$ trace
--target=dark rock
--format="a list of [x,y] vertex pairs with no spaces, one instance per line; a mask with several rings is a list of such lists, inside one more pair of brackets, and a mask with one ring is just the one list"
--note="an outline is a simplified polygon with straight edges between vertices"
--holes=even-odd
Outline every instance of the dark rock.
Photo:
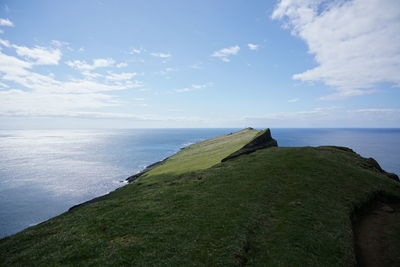
[[393,173],[386,173],[386,174],[389,178],[398,182],[400,181],[399,177],[397,177],[399,176]]
[[378,162],[374,159],[372,158],[368,158],[364,160],[361,166],[366,169],[382,174],[393,180],[397,182],[400,182],[400,181],[399,177],[395,174],[393,173],[389,173],[382,169]]
[[270,129],[267,129],[257,136],[251,141],[240,149],[220,161],[223,162],[235,158],[241,155],[248,154],[255,152],[257,150],[272,147],[277,147],[277,142],[276,140],[272,138],[271,134]]
[[379,172],[384,172],[384,171],[380,166],[378,162],[374,159],[373,158],[369,158],[367,159],[366,160],[366,166],[372,169],[374,169],[378,171]]
[[143,175],[149,171],[162,164],[170,157],[168,157],[164,159],[164,160],[156,162],[147,166],[141,171],[127,178],[126,181],[128,181],[128,183],[130,183],[134,181],[138,178]]

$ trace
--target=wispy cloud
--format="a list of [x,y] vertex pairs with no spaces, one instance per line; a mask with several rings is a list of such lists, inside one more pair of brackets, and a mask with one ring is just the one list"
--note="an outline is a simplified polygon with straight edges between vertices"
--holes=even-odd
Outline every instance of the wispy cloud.
[[158,72],[160,74],[164,76],[165,76],[171,73],[172,72],[177,72],[178,70],[179,69],[175,68],[168,67]]
[[13,22],[8,19],[0,18],[0,26],[12,27],[14,26]]
[[82,71],[82,73],[85,77],[89,79],[93,79],[101,77],[103,77],[103,75],[99,73],[97,73],[90,71]]
[[236,45],[237,46],[227,47],[229,48],[224,48],[214,52],[211,56],[216,57],[220,59],[225,62],[229,62],[230,61],[229,57],[235,55],[237,55],[240,50],[240,47]]
[[371,115],[371,114],[382,115],[389,115],[396,116],[400,121],[400,109],[395,109],[377,108],[368,108],[366,109],[360,109],[354,110],[355,113]]
[[158,57],[163,59],[167,59],[171,57],[172,55],[168,53],[156,53],[152,52],[154,53],[150,53],[151,56]]
[[109,75],[106,76],[107,79],[110,80],[116,81],[129,80],[136,76],[140,75],[139,74],[135,72],[131,72],[115,73],[110,72]]
[[249,49],[254,51],[259,49],[259,45],[250,43],[249,42],[248,47]]
[[131,48],[131,49],[128,53],[133,55],[136,54],[140,54],[145,51],[142,49],[135,48]]
[[94,59],[92,64],[88,64],[86,61],[76,60],[64,62],[72,68],[80,70],[92,70],[98,68],[102,68],[111,66],[115,64],[115,60],[111,58],[97,58],[99,59]]
[[207,83],[205,84],[193,84],[189,87],[178,89],[175,90],[175,92],[179,93],[183,93],[188,92],[195,91],[211,87],[212,85],[212,83]]
[[297,98],[291,98],[293,99],[289,99],[288,102],[289,103],[294,103],[299,101],[299,99]]
[[69,44],[68,42],[56,40],[52,40],[51,43],[53,45],[59,47],[68,46]]
[[34,60],[33,64],[40,65],[58,65],[62,55],[61,51],[58,49],[47,48],[38,46],[32,48],[21,46],[14,45],[12,46],[16,49],[16,53],[20,56],[30,59]]
[[11,47],[11,43],[7,40],[0,39],[0,45],[7,47]]
[[344,99],[349,97],[365,95],[372,94],[376,92],[376,90],[356,89],[347,88],[345,89],[338,89],[338,92],[336,93],[325,96],[318,98],[321,100],[337,100]]
[[119,68],[123,68],[128,66],[128,64],[124,62],[116,64],[116,67]]
[[280,0],[273,13],[271,18],[284,20],[285,27],[291,29],[292,34],[298,36],[306,42],[310,53],[314,56],[318,66],[305,72],[293,75],[294,79],[306,81],[321,81],[327,85],[331,86],[338,92],[324,99],[334,99],[371,93],[369,89],[381,83],[392,83],[395,87],[400,87],[400,33],[400,0],[357,0],[349,1],[335,0],[329,3],[322,0]]

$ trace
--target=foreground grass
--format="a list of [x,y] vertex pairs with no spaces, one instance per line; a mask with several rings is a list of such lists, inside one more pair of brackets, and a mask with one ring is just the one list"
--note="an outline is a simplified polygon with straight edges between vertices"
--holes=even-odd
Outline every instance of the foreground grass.
[[350,266],[355,264],[350,216],[354,208],[365,202],[378,190],[388,195],[400,197],[399,184],[381,175],[361,167],[364,159],[353,153],[329,147],[314,148],[275,148],[263,149],[202,170],[176,174],[180,171],[155,172],[104,197],[101,201],[82,206],[10,237],[0,240],[0,266],[19,265],[86,265],[193,266],[251,265],[260,266]]

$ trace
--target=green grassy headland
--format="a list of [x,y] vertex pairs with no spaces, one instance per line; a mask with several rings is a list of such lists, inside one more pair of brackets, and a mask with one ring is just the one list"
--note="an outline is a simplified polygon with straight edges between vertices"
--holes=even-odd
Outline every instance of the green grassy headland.
[[356,261],[354,252],[351,215],[353,211],[374,197],[377,193],[400,199],[400,184],[368,166],[368,160],[346,149],[331,147],[310,147],[296,148],[274,147],[262,149],[221,162],[226,157],[253,140],[261,132],[247,129],[237,133],[204,141],[187,147],[134,182],[103,197],[98,201],[81,206],[19,233],[0,240],[0,266],[112,266],[119,265],[154,266],[354,266]]

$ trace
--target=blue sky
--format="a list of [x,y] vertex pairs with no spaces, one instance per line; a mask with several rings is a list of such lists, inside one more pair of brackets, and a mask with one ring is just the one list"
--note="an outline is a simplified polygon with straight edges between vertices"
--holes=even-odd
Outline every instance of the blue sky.
[[230,127],[400,127],[400,2],[396,0],[291,0],[265,1],[226,0],[214,1],[108,1],[104,0],[82,1],[13,1],[0,2],[0,128],[103,128]]

